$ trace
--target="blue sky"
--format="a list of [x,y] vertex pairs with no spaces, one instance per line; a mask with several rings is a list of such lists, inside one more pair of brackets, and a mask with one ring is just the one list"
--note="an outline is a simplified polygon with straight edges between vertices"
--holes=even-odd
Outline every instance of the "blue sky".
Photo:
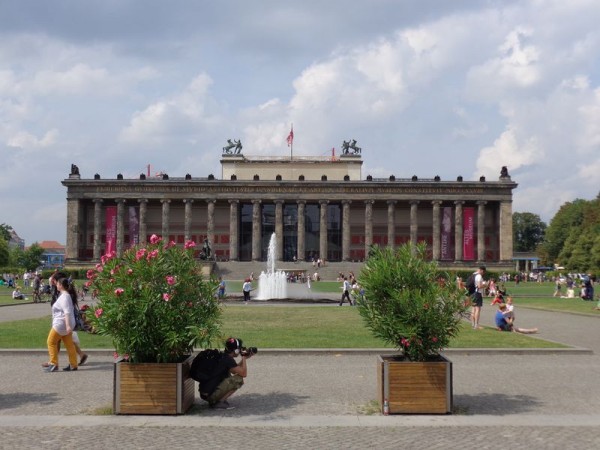
[[578,198],[594,199],[600,190],[600,30],[600,3],[592,0],[472,1],[416,0],[294,1],[246,1],[24,0],[0,3],[0,152],[4,168],[0,177],[1,223],[9,223],[28,244],[44,240],[66,241],[66,191],[60,182],[68,176],[71,163],[77,164],[84,179],[99,173],[103,178],[136,177],[149,165],[172,176],[220,174],[219,158],[228,138],[242,139],[245,155],[288,155],[286,137],[293,122],[295,155],[327,155],[344,140],[356,139],[363,150],[363,175],[455,179],[497,178],[504,164],[519,186],[514,192],[513,211],[534,212],[548,222],[562,203]]

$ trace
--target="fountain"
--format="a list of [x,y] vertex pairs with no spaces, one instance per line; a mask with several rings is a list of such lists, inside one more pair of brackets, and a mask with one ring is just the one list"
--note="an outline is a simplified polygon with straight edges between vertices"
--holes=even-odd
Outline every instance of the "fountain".
[[267,267],[266,274],[264,271],[260,274],[258,282],[258,292],[255,300],[284,299],[288,298],[286,274],[282,271],[276,271],[275,268],[276,254],[276,235],[274,232],[271,236],[269,243],[267,261]]

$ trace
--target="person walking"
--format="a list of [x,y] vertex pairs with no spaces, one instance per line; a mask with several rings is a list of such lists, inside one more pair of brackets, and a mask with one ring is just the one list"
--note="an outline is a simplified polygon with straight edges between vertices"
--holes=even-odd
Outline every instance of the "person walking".
[[479,324],[481,309],[483,302],[483,297],[485,289],[485,283],[483,279],[486,269],[484,266],[480,266],[476,272],[473,273],[474,277],[475,291],[472,295],[472,306],[471,321],[473,329],[479,330],[483,328]]
[[246,278],[244,283],[242,289],[243,290],[244,302],[247,303],[250,301],[250,293],[252,289],[252,286],[250,278]]
[[60,278],[54,283],[60,295],[52,306],[52,326],[47,339],[47,345],[50,360],[48,366],[43,369],[47,372],[53,372],[58,371],[58,345],[60,341],[64,342],[69,358],[69,365],[62,370],[67,371],[74,371],[78,369],[77,354],[73,341],[73,332],[75,325],[75,320],[73,310],[73,302],[71,296],[68,291],[69,286],[67,278]]
[[353,305],[350,296],[351,285],[346,276],[343,279],[343,283],[342,287],[343,291],[339,306],[343,305],[345,299],[347,299],[350,306],[352,306]]

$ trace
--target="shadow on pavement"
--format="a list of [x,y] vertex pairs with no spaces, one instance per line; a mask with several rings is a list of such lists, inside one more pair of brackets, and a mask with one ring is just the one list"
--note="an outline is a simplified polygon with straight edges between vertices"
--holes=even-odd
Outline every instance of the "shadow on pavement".
[[494,393],[492,394],[460,395],[454,395],[454,408],[464,412],[468,415],[482,414],[497,415],[508,415],[519,414],[534,411],[543,404],[535,397],[524,395],[508,395],[500,393]]
[[4,394],[0,394],[0,410],[5,409],[10,409],[23,406],[27,404],[46,405],[51,405],[61,400],[61,399],[56,393],[35,393],[15,392],[17,393]]
[[276,418],[278,411],[282,413],[309,399],[309,396],[304,396],[276,392],[262,395],[256,393],[244,395],[245,394],[234,395],[229,399],[229,403],[236,408],[229,410],[210,409],[205,401],[198,400],[194,405],[188,414],[200,414],[220,416],[224,413],[237,417],[260,415],[264,418]]

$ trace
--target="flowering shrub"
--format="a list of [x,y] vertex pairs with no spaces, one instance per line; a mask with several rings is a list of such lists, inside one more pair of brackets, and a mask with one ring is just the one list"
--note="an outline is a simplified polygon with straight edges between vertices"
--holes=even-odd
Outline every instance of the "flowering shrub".
[[395,249],[374,247],[359,277],[359,283],[365,288],[365,298],[358,303],[358,309],[367,326],[375,336],[393,345],[400,350],[404,357],[412,361],[425,361],[436,357],[442,349],[448,346],[450,339],[458,333],[461,318],[466,312],[465,295],[447,275],[440,274],[436,262],[425,260],[426,248],[424,244],[413,246],[409,243]]
[[173,242],[166,244],[158,236],[153,235],[148,245],[127,250],[121,258],[111,254],[103,256],[99,265],[87,272],[87,287],[97,290],[99,301],[89,312],[88,318],[99,334],[112,336],[117,354],[126,355],[131,362],[179,362],[184,356],[192,353],[194,347],[207,347],[219,331],[221,310],[215,295],[217,283],[214,279],[204,280],[193,254],[193,242],[186,243],[184,248],[177,247]]

